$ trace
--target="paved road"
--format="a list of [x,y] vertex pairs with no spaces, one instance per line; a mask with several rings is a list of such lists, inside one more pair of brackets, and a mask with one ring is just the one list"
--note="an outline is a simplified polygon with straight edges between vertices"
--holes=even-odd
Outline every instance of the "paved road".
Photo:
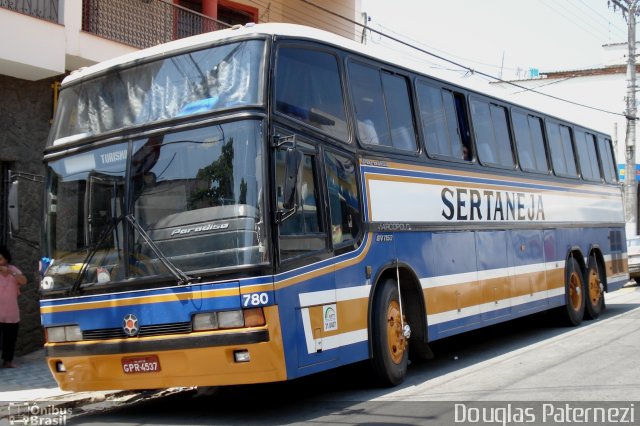
[[[75,411],[68,424],[313,424],[319,425],[336,424],[407,424],[442,425],[455,424],[455,403],[483,404],[479,401],[494,401],[483,406],[500,408],[499,415],[506,415],[507,408],[515,413],[522,407],[529,407],[536,412],[519,411],[538,416],[533,424],[542,424],[540,416],[541,405],[518,401],[552,401],[561,406],[567,401],[580,406],[579,401],[611,401],[611,406],[629,410],[632,401],[636,425],[640,420],[640,370],[638,366],[640,347],[640,287],[628,287],[607,296],[607,309],[599,320],[586,322],[576,328],[559,327],[552,323],[549,315],[538,315],[436,342],[434,348],[437,358],[432,361],[411,364],[406,382],[399,387],[388,389],[376,388],[369,380],[366,365],[358,365],[286,383],[220,388],[212,395],[195,396],[194,391],[185,391],[163,397],[115,407],[97,404],[86,408],[89,412]],[[543,424],[564,424],[568,419],[558,417],[554,423]],[[497,411],[485,411],[493,415]]]

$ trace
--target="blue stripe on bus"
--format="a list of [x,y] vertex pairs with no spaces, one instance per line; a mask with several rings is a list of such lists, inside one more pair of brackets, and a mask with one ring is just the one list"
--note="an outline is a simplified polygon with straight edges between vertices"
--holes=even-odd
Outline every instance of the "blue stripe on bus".
[[196,293],[209,290],[220,290],[246,287],[265,284],[273,284],[273,276],[262,276],[248,279],[242,279],[238,281],[234,281],[211,283],[202,283],[185,286],[174,286],[156,289],[150,289],[138,290],[122,293],[109,293],[97,295],[78,296],[70,298],[50,299],[40,300],[41,307],[47,307],[58,306],[68,304],[70,300],[74,303],[87,303],[123,299],[169,295],[181,295],[191,293]]
[[162,324],[166,324],[190,322],[194,312],[201,312],[240,309],[240,298],[236,296],[196,299],[185,301],[172,301],[153,303],[138,304],[126,306],[116,306],[83,310],[77,310],[61,312],[50,314],[41,314],[43,325],[49,326],[73,324],[79,325],[82,330],[92,330],[99,329],[122,328],[125,315],[134,314],[138,319],[140,326]]

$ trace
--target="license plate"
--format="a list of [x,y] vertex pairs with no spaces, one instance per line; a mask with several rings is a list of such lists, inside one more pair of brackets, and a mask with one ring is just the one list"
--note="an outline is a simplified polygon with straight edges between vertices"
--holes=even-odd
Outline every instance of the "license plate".
[[151,373],[160,371],[160,367],[159,358],[157,355],[147,355],[149,356],[131,357],[125,357],[121,359],[122,364],[123,372],[127,374],[142,373]]

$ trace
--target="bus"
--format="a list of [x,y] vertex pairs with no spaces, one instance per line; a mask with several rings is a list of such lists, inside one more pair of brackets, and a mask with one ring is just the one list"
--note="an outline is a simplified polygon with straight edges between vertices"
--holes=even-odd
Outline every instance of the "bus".
[[607,134],[429,75],[411,64],[391,60],[368,47],[316,29],[287,24],[255,24],[207,33],[143,50],[71,73],[62,82],[58,107],[44,154],[46,171],[40,306],[47,363],[60,388],[73,391],[234,385],[288,380],[358,362],[368,362],[381,385],[398,385],[406,376],[409,359],[432,358],[431,341],[542,311],[553,310],[559,322],[574,326],[598,316],[605,307],[605,295],[628,282],[623,205],[611,138]]

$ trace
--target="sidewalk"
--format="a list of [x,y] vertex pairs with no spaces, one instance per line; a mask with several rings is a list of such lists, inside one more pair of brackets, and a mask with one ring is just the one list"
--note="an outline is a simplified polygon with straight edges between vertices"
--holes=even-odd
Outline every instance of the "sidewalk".
[[175,388],[151,390],[120,390],[76,392],[64,391],[59,388],[47,366],[43,348],[13,360],[19,366],[15,368],[0,368],[0,426],[8,425],[13,426],[25,424],[21,418],[25,413],[38,415],[43,424],[65,424],[68,415],[75,414],[122,404],[128,404],[165,396],[175,393],[194,390],[196,388]]
[[[123,394],[123,391],[77,392],[62,391],[58,386],[47,366],[43,348],[33,352],[17,358],[14,360],[18,368],[0,368],[0,425],[4,425],[15,412],[21,410],[28,405],[37,405],[41,407],[77,407],[81,405],[104,401]],[[130,390],[125,394],[132,394]]]

